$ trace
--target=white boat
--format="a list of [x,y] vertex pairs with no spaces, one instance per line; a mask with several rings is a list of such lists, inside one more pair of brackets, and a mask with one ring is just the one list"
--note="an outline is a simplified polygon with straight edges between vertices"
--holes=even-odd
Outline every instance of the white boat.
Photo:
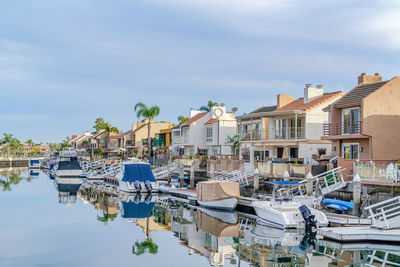
[[[324,213],[313,208],[307,207],[298,202],[292,201],[256,201],[251,204],[257,214],[258,222],[266,224],[274,227],[281,228],[307,228],[307,222],[314,223],[317,228],[327,226],[329,222],[325,214]],[[309,214],[303,214],[302,210],[307,209]]]
[[59,203],[64,204],[68,206],[76,202],[77,197],[77,193],[79,189],[82,184],[82,180],[78,178],[63,178],[57,177],[55,180],[56,187],[58,192],[59,192]]
[[64,150],[66,151],[61,151],[60,154],[58,162],[56,168],[56,176],[61,177],[71,177],[80,178],[80,177],[82,173],[83,172],[78,160],[78,156],[76,151],[72,150]]
[[31,160],[30,158],[29,164],[29,168],[32,169],[40,169],[41,167],[41,163],[40,159],[36,158],[32,158]]
[[156,180],[151,169],[150,164],[142,162],[126,162],[121,165],[121,171],[116,174],[116,178],[118,178],[119,184],[119,191],[131,193],[145,193],[158,192],[159,188]]
[[198,204],[207,208],[219,209],[228,210],[233,210],[236,208],[239,198],[240,198],[239,183],[234,182],[218,181],[206,181],[204,182],[199,182],[197,185],[197,200]]

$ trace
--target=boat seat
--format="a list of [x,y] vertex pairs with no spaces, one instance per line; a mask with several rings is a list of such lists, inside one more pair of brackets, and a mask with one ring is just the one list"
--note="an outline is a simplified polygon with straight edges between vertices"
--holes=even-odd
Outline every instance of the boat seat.
[[139,181],[135,181],[134,184],[135,187],[137,191],[141,191],[142,188]]
[[152,189],[153,189],[150,181],[146,181],[145,184],[145,186],[148,191],[152,191]]

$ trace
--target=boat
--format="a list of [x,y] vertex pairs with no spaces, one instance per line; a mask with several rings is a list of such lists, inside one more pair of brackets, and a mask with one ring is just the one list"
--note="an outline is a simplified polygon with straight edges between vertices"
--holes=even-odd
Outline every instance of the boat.
[[77,197],[77,193],[79,189],[82,184],[82,180],[81,179],[73,178],[66,178],[56,177],[55,181],[57,190],[59,193],[59,203],[64,204],[68,206],[76,202]]
[[73,177],[80,178],[80,177],[82,173],[83,172],[78,160],[78,155],[76,151],[72,150],[64,150],[60,152],[60,154],[59,159],[56,168],[56,176],[61,177]]
[[36,158],[32,158],[31,160],[30,158],[29,164],[29,168],[32,169],[40,169],[41,167],[41,163],[40,159]]
[[159,191],[158,185],[151,169],[150,164],[142,162],[126,162],[121,164],[121,170],[115,175],[119,182],[119,192],[136,193],[150,193]]
[[149,194],[148,195],[138,194],[132,194],[128,195],[120,196],[119,203],[122,218],[129,220],[133,220],[142,219],[150,217],[152,209],[153,209],[157,200],[157,196]]
[[198,204],[204,207],[208,208],[228,210],[234,210],[237,204],[240,197],[239,183],[235,182],[217,181],[206,181],[197,183],[197,200]]
[[272,200],[268,201],[256,201],[252,203],[252,207],[253,207],[257,215],[257,221],[264,224],[279,228],[293,228],[297,229],[314,227],[318,228],[328,226],[329,222],[325,214],[318,210],[307,206],[295,201],[281,201]]

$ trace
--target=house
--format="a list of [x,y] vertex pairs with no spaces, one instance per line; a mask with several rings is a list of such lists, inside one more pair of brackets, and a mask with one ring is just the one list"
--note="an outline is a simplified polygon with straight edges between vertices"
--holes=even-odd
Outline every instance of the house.
[[321,140],[321,136],[323,124],[328,122],[328,114],[322,110],[344,95],[340,92],[325,93],[322,84],[313,89],[310,84],[306,84],[304,91],[304,97],[294,100],[292,95],[279,94],[277,97],[277,104],[272,106],[264,106],[257,109],[250,113],[237,117],[240,136],[240,158],[253,162],[254,160],[263,161],[268,158],[289,159],[297,158],[302,159],[310,158],[314,155],[318,154],[318,149],[326,149],[326,153],[330,154],[331,144],[330,140]]
[[197,154],[204,155],[231,154],[232,150],[231,145],[227,143],[227,137],[235,135],[237,126],[234,112],[227,112],[225,105],[213,106],[209,112],[202,112],[198,110],[191,110],[190,115],[188,120],[172,128],[172,135],[173,153],[176,155],[193,155]]
[[367,75],[363,72],[358,78],[358,84],[346,94],[324,110],[329,114],[330,119],[329,123],[325,124],[322,139],[332,141],[332,147],[333,153],[341,159],[348,160],[394,160],[400,158],[400,140],[399,136],[400,114],[400,77],[396,76],[390,80],[383,81],[382,76],[377,73],[374,75]]
[[[127,151],[128,155],[131,155],[133,153],[138,156],[142,156],[147,150],[147,146],[146,148],[143,144],[143,139],[148,139],[148,127],[149,121],[145,122],[138,122],[132,124],[132,129],[126,132],[119,136],[119,141],[120,147],[125,148]],[[161,129],[166,129],[172,126],[172,123],[168,122],[158,122],[150,121],[150,137],[155,138],[157,133],[160,133]]]
[[71,147],[74,149],[85,149],[89,147],[84,145],[92,135],[90,132],[86,132],[81,135],[71,140]]
[[105,133],[104,130],[100,130],[100,131],[94,134],[87,139],[88,141],[88,145],[90,149],[104,149],[106,153],[107,152],[115,152],[119,149],[118,142],[119,135],[123,133],[120,130],[119,133],[112,133],[114,132],[109,133]]
[[164,147],[168,148],[171,146],[172,142],[172,130],[174,126],[171,124],[168,128],[162,129],[161,129],[159,133],[156,134],[156,137],[154,141],[156,147]]

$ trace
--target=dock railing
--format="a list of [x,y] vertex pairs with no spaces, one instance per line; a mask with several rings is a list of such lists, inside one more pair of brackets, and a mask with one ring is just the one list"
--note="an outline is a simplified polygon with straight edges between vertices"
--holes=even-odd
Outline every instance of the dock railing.
[[249,183],[249,178],[254,177],[255,173],[255,169],[253,164],[247,163],[245,163],[243,168],[238,169],[231,172],[226,172],[221,174],[214,177],[214,180],[225,181],[233,182],[246,183],[247,186]]
[[378,203],[364,208],[368,213],[370,218],[373,220],[371,226],[377,228],[386,230],[400,227],[400,196],[398,196]]

